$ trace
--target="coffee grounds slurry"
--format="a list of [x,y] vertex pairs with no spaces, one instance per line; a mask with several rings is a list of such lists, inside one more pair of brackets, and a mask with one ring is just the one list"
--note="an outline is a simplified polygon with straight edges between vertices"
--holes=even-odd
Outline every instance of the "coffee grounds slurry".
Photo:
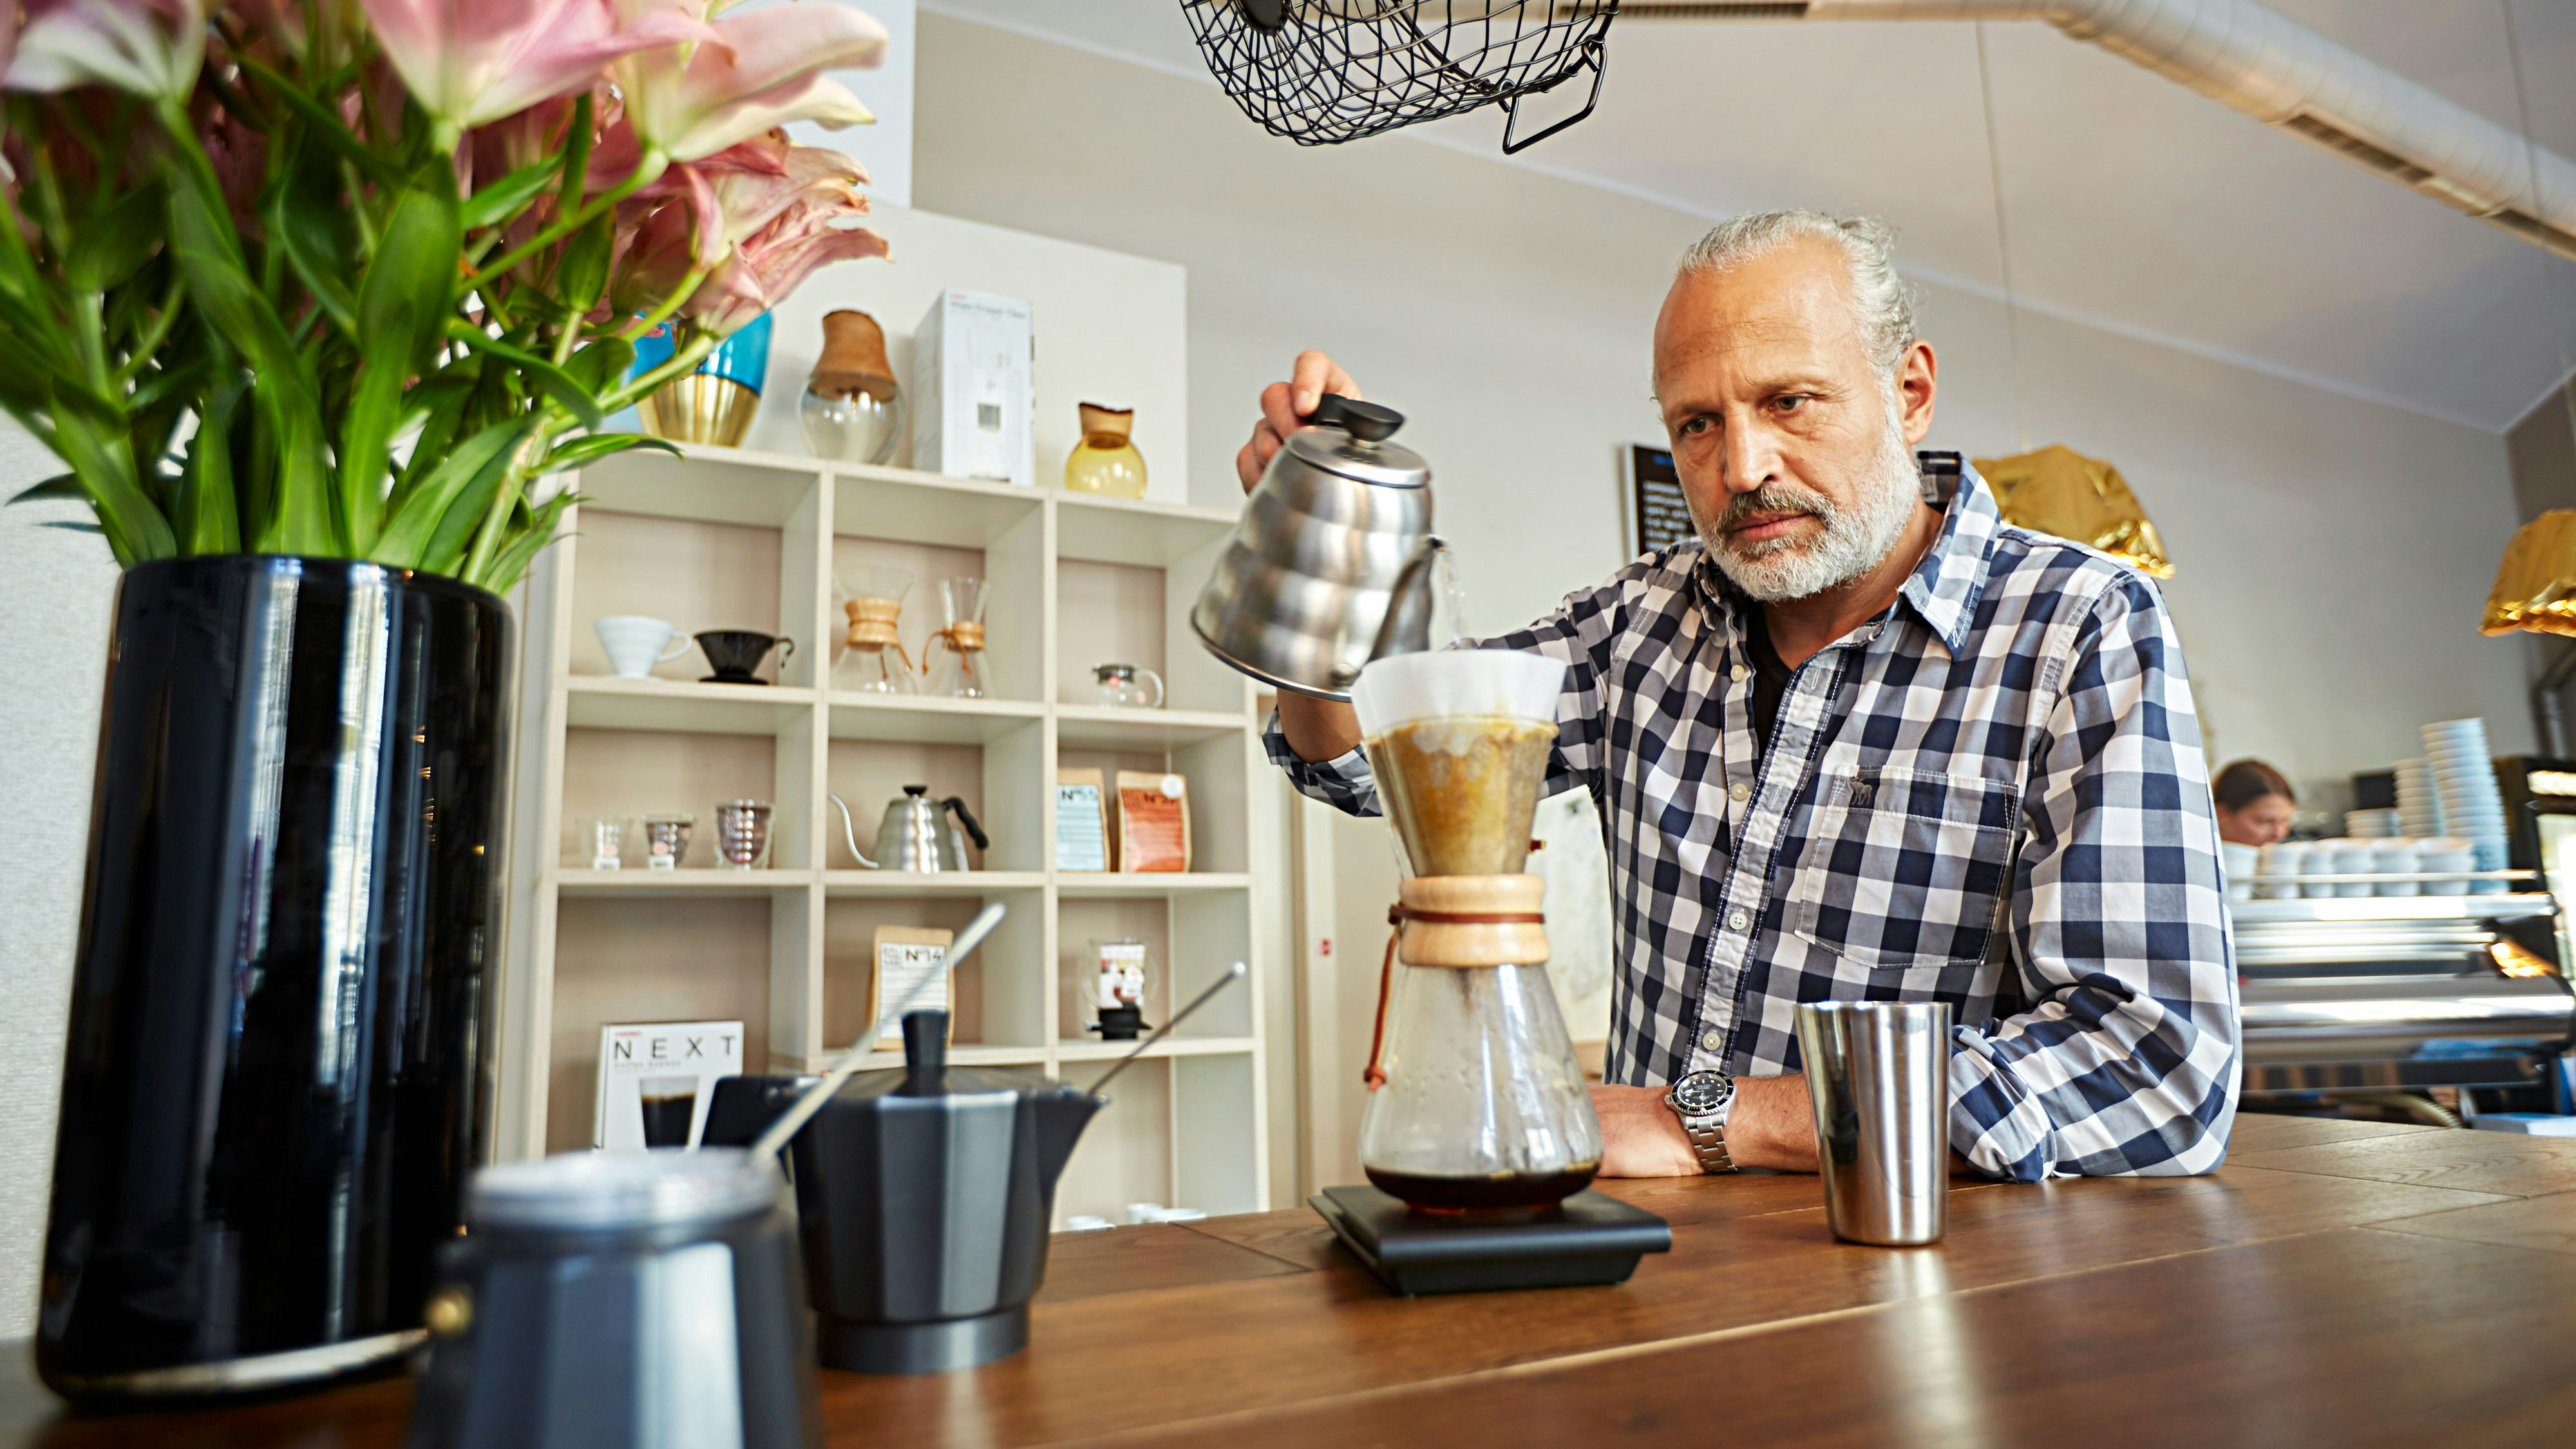
[[1385,813],[1398,831],[1414,876],[1517,874],[1524,868],[1529,842],[1528,832],[1556,731],[1554,724],[1495,716],[1454,716],[1415,721],[1392,728],[1365,742]]

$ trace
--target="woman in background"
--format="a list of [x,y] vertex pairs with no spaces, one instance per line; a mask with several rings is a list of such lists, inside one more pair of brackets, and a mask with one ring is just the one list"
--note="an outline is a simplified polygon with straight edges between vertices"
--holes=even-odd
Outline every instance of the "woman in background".
[[2261,846],[2279,842],[2289,835],[2295,808],[2295,794],[2284,776],[2270,765],[2251,758],[2235,761],[2224,768],[2212,783],[2221,840],[2244,845]]

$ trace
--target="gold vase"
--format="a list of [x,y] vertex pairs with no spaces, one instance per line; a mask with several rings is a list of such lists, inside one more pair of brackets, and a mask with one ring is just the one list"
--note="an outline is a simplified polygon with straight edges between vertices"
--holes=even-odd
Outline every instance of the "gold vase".
[[675,442],[736,447],[746,435],[760,403],[760,394],[742,383],[700,371],[675,379],[637,403],[639,418],[646,433]]

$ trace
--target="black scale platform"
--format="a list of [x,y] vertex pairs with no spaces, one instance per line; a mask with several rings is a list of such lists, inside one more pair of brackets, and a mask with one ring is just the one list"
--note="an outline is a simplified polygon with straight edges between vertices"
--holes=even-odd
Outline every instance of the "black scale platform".
[[1331,1187],[1308,1200],[1350,1252],[1393,1291],[1406,1295],[1511,1289],[1618,1284],[1631,1276],[1643,1254],[1670,1251],[1671,1229],[1662,1218],[1587,1188],[1552,1208],[1506,1212],[1422,1213],[1374,1186]]

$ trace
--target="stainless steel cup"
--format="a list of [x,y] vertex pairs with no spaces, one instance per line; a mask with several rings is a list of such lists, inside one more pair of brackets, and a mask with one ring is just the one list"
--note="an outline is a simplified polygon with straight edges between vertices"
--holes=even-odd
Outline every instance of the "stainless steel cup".
[[1841,1240],[1881,1246],[1914,1246],[1938,1241],[1944,1234],[1949,1155],[1947,1074],[1952,1049],[1950,1008],[1946,1003],[1818,1002],[1797,1007],[1797,1030],[1815,1122],[1818,1156],[1830,1227]]
[[717,844],[719,857],[726,868],[752,869],[765,863],[771,841],[770,826],[773,806],[766,802],[747,800],[721,802],[716,806]]

